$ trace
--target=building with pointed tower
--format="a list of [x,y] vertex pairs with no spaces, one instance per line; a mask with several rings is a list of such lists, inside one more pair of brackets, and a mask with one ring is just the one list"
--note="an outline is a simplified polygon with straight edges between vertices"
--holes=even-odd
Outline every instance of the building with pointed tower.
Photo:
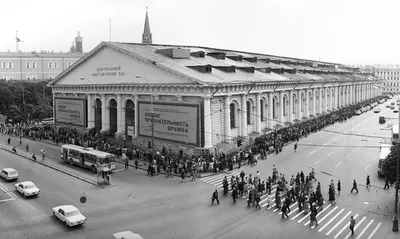
[[150,30],[150,26],[149,22],[147,6],[146,8],[146,14],[145,19],[144,30],[142,36],[142,43],[145,44],[152,44],[152,35]]

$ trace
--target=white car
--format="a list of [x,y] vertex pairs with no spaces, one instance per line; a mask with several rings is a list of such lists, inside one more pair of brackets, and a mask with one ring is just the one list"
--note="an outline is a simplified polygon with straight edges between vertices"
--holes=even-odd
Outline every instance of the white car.
[[63,222],[64,222],[67,227],[70,226],[75,226],[83,224],[87,221],[86,217],[82,215],[78,209],[75,206],[71,205],[63,205],[61,206],[55,207],[52,209],[53,213],[53,215]]
[[5,168],[0,171],[0,177],[4,178],[7,181],[13,180],[17,180],[19,178],[19,174],[18,173],[15,169],[11,168]]
[[355,113],[355,115],[361,115],[361,110],[357,110]]
[[22,194],[23,194],[24,197],[31,196],[36,196],[40,193],[40,189],[36,187],[36,186],[33,182],[29,181],[25,181],[20,183],[15,184],[15,189]]
[[399,112],[399,108],[397,107],[393,109],[393,113],[398,113]]
[[375,108],[374,111],[374,113],[380,113],[380,109],[379,108]]

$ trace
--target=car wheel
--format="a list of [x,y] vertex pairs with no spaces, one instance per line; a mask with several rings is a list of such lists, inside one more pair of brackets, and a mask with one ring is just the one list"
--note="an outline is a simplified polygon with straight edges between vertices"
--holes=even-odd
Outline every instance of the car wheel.
[[97,170],[95,166],[93,165],[92,164],[91,169],[93,173],[97,173]]
[[74,165],[73,160],[71,158],[69,161],[70,165]]

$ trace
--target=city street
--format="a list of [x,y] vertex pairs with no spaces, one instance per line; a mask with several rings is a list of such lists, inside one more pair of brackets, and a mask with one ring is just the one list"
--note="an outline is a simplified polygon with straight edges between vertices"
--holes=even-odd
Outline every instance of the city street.
[[[1,212],[0,217],[8,219],[1,222],[1,236],[6,238],[34,238],[103,238],[109,238],[113,232],[128,230],[141,234],[145,238],[299,238],[349,238],[348,224],[351,215],[356,216],[358,224],[354,238],[398,238],[391,230],[392,224],[390,220],[393,212],[394,190],[383,190],[384,179],[377,177],[377,167],[379,155],[379,146],[386,140],[390,141],[390,130],[386,129],[390,123],[397,123],[392,119],[382,126],[378,122],[379,114],[395,118],[396,114],[382,106],[383,112],[375,114],[371,111],[355,117],[346,122],[336,124],[300,140],[298,151],[294,153],[292,144],[285,147],[279,155],[269,155],[267,160],[258,162],[254,167],[245,166],[232,172],[235,176],[243,169],[246,174],[255,174],[260,171],[262,178],[272,175],[272,166],[276,165],[279,172],[284,174],[287,180],[301,170],[308,175],[312,167],[315,168],[317,180],[321,182],[325,203],[323,211],[317,215],[319,226],[310,228],[308,224],[309,216],[298,212],[296,204],[291,205],[290,219],[281,219],[279,212],[273,208],[267,209],[264,195],[261,201],[261,209],[247,208],[245,198],[239,198],[237,203],[233,205],[231,196],[223,197],[221,188],[223,176],[231,174],[221,174],[181,183],[178,177],[164,180],[165,176],[147,177],[144,170],[122,170],[123,165],[117,164],[117,172],[112,174],[113,187],[102,189],[51,169],[27,159],[2,151],[0,167],[14,167],[21,175],[19,181],[28,180],[34,181],[41,190],[39,197],[25,199],[13,189],[14,182],[0,182],[12,192],[1,194],[2,199],[11,199],[7,201],[0,201]],[[59,147],[42,142],[23,139],[22,147],[17,146],[17,150],[23,150],[24,144],[29,143],[31,151],[39,155],[42,148],[47,150],[47,162],[90,178],[96,179],[91,171],[61,163],[59,157]],[[74,204],[88,218],[88,222],[82,226],[70,229],[59,223],[51,214],[51,208],[63,204]],[[327,191],[330,180],[334,180],[336,186],[338,178],[342,183],[342,195],[336,195],[336,205],[329,205]],[[211,205],[210,199],[213,189],[219,187],[220,205]],[[353,179],[357,180],[359,193],[349,194]],[[364,187],[366,175],[370,175],[372,187],[368,190]],[[84,204],[79,203],[79,198],[84,192],[89,200]],[[0,140],[4,147],[8,136],[0,135]],[[17,138],[13,137],[12,145],[18,144]]]

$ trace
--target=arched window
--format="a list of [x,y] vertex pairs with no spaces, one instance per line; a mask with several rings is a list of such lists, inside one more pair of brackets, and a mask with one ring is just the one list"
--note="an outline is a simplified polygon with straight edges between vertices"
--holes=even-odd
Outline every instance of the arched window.
[[26,68],[29,69],[30,67],[30,62],[27,62],[26,64]]
[[232,103],[230,105],[230,124],[231,130],[233,127],[234,129],[236,125],[235,124],[235,105],[236,104]]
[[6,62],[2,62],[2,68],[5,69],[7,68],[7,63]]
[[58,68],[58,62],[54,62],[54,68]]
[[260,100],[260,115],[261,121],[262,121],[266,120],[264,118],[264,109],[265,105],[264,100]]
[[48,62],[48,68],[52,68],[52,62]]
[[251,105],[250,101],[247,101],[246,106],[247,119],[247,123],[248,125],[251,124]]
[[13,64],[14,63],[10,62],[8,64],[9,67],[7,68],[12,69],[13,68]]
[[32,64],[32,68],[35,69],[37,68],[36,62],[33,62]]

